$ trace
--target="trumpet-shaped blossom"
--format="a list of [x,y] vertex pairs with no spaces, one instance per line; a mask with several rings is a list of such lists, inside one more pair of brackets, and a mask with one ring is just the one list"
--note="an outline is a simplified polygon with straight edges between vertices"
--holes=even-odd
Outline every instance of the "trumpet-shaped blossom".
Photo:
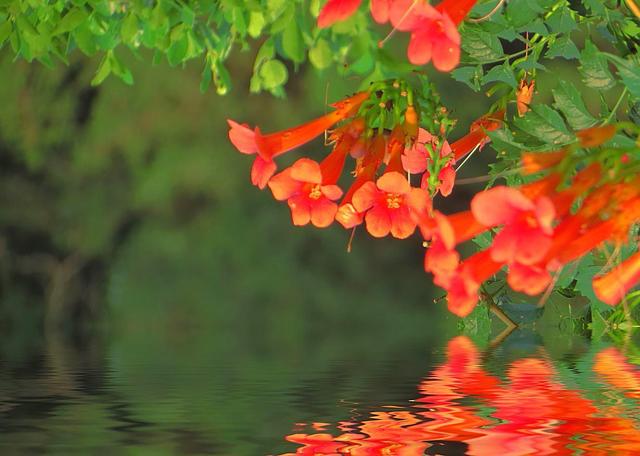
[[424,213],[430,204],[430,199],[428,194],[424,189],[412,188],[407,180],[401,173],[393,171],[382,175],[375,184],[371,181],[365,183],[354,193],[352,202],[355,210],[359,213],[366,213],[365,220],[368,232],[375,237],[383,237],[391,233],[395,238],[404,239],[411,235],[415,230],[417,224],[412,213]]
[[526,265],[519,263],[514,263],[510,265],[507,278],[507,282],[513,290],[533,296],[542,293],[548,287],[552,280],[551,276],[545,267],[538,265]]
[[525,113],[529,111],[529,107],[534,93],[535,85],[535,79],[529,82],[524,78],[520,81],[516,95],[517,109],[518,114],[521,118]]
[[269,134],[263,135],[258,127],[251,129],[247,124],[241,124],[229,119],[229,139],[239,152],[250,155],[257,155],[251,171],[251,182],[263,190],[277,169],[274,158],[286,152],[296,148],[312,140],[318,136],[338,122],[356,114],[360,106],[369,96],[369,92],[360,92],[353,96],[332,104],[335,110],[307,123],[285,130]]
[[566,158],[567,154],[566,150],[559,150],[561,151],[545,152],[526,152],[522,154],[521,158],[524,174],[531,174],[549,169],[555,166]]
[[593,280],[593,288],[597,297],[604,302],[610,305],[614,305],[622,301],[627,293],[640,282],[640,253],[636,253],[606,274],[598,277]]
[[455,159],[459,160],[463,157],[477,148],[480,149],[490,141],[487,132],[496,130],[502,126],[502,120],[505,114],[504,110],[494,112],[484,115],[472,123],[468,134],[451,144],[451,148]]
[[460,37],[456,24],[451,18],[446,8],[440,9],[434,8],[426,2],[409,0],[397,0],[392,3],[389,13],[389,17],[393,26],[400,31],[410,32],[411,36],[407,52],[409,60],[413,65],[423,65],[432,60],[435,68],[441,71],[450,71],[458,65],[460,56]]
[[490,251],[486,250],[475,254],[461,263],[446,288],[447,294],[447,305],[449,310],[456,315],[463,317],[467,316],[474,308],[478,302],[480,285],[486,280],[496,273],[502,267],[502,263],[492,261]]
[[342,196],[342,190],[335,184],[327,184],[323,177],[321,166],[313,160],[302,158],[297,161],[289,168],[274,176],[269,182],[269,186],[275,198],[280,201],[287,200],[291,211],[293,224],[299,226],[306,225],[311,222],[315,226],[321,228],[329,226],[333,222],[337,209],[337,205],[334,201]]
[[580,131],[576,133],[581,146],[589,148],[599,146],[613,137],[616,132],[616,127],[612,125],[605,125],[603,126],[592,127]]
[[536,264],[544,258],[551,245],[552,224],[555,216],[555,210],[553,204],[549,198],[542,196],[533,201],[526,197],[517,189],[502,186],[498,186],[477,194],[471,202],[471,209],[476,220],[488,227],[505,225],[495,238],[491,248],[491,258],[495,261],[506,263],[520,263],[526,265]]

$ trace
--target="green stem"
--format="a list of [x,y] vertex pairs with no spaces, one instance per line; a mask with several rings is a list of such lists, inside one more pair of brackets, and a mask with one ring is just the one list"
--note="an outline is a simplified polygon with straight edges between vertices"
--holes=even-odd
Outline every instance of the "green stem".
[[613,118],[615,114],[620,106],[621,102],[628,92],[628,88],[625,86],[617,101],[612,110],[607,118],[603,123],[604,124],[602,125],[610,123]]

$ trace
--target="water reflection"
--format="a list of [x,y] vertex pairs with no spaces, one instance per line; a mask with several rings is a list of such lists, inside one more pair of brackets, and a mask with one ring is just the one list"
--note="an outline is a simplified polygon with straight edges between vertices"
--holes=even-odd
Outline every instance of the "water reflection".
[[168,330],[122,332],[101,337],[72,339],[54,336],[24,344],[4,340],[0,347],[0,454],[213,454],[228,455],[303,454],[406,455],[439,454],[515,455],[524,454],[638,454],[640,450],[640,369],[632,346],[622,347],[576,339],[562,350],[543,347],[541,336],[519,332],[486,351],[464,336],[457,336],[447,342],[426,336],[423,331],[396,332],[372,345],[370,329],[315,339],[301,349],[300,343],[229,348],[231,335],[206,328],[172,332]]
[[[621,351],[613,347],[601,348],[590,360],[588,355],[578,362],[553,362],[543,349],[536,354],[512,361],[498,372],[488,372],[482,354],[468,338],[459,335],[448,343],[445,362],[435,368],[418,386],[419,397],[405,406],[380,406],[364,419],[339,421],[335,425],[312,423],[308,426],[299,423],[286,440],[299,445],[296,454],[409,455],[437,454],[503,455],[556,454],[640,454],[640,368],[629,363]],[[302,432],[309,426],[314,432]],[[336,432],[325,432],[334,427]]]

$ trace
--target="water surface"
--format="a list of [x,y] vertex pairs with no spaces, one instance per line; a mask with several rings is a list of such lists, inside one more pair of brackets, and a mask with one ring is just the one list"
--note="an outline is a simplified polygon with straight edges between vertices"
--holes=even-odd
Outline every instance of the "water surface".
[[279,351],[267,345],[235,346],[240,340],[215,338],[207,329],[183,328],[179,331],[127,330],[98,337],[72,338],[54,335],[19,350],[5,343],[0,379],[0,453],[6,454],[193,454],[252,455],[281,454],[501,454],[637,454],[640,450],[640,368],[632,345],[592,342],[579,336],[563,346],[546,347],[541,336],[520,331],[492,344],[477,343],[467,337],[415,331],[366,337],[363,331],[332,333],[331,328],[307,346],[283,345]]

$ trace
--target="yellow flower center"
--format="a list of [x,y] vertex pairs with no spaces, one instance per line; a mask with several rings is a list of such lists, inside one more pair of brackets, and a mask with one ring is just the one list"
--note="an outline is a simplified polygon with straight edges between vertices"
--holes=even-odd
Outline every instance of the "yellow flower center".
[[318,200],[322,195],[321,187],[318,183],[311,188],[311,190],[309,194],[309,198],[316,200]]
[[399,208],[402,202],[402,195],[398,194],[390,193],[388,193],[386,199],[388,208],[392,209],[396,209]]

